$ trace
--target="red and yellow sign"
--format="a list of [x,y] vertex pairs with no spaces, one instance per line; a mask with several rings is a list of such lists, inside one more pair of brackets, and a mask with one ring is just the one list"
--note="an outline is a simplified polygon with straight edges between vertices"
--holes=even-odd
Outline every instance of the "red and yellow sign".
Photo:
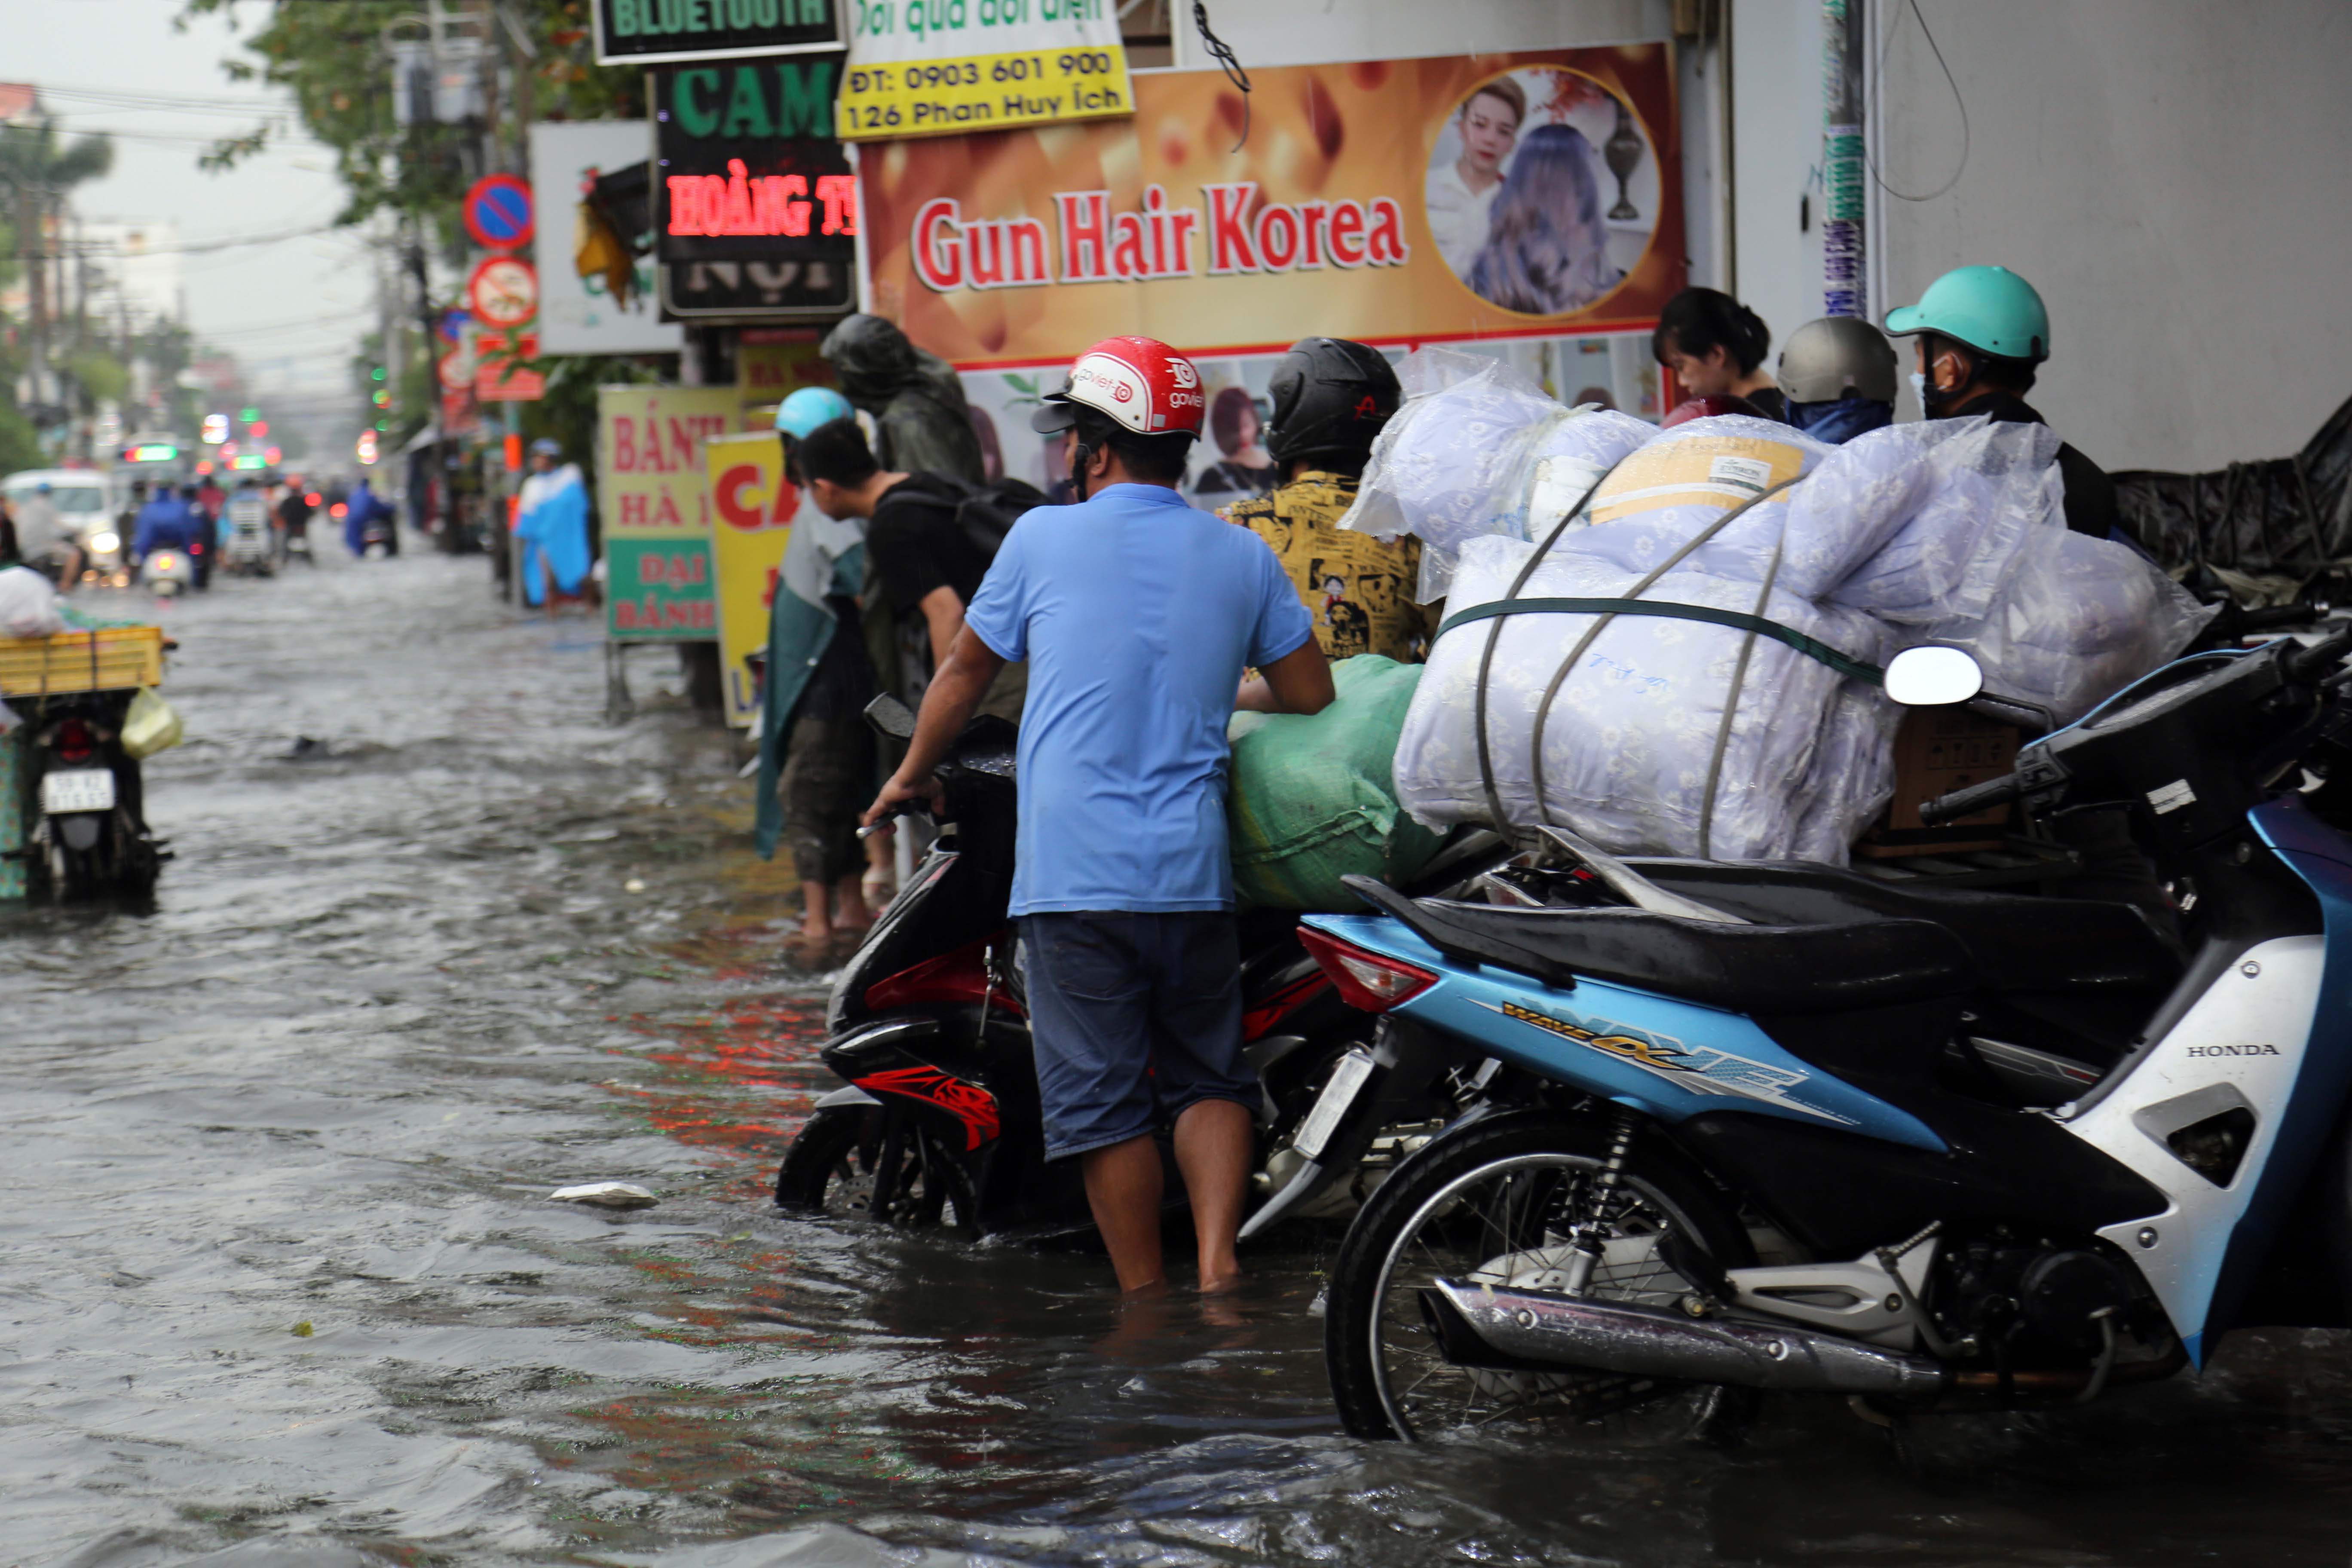
[[799,492],[782,474],[782,442],[772,430],[707,437],[704,447],[713,518],[711,551],[727,723],[746,728],[758,714],[757,694],[749,656],[767,647],[771,608],[782,558],[799,503]]
[[1276,351],[1309,333],[1393,343],[1643,329],[1685,279],[1672,47],[1654,43],[1526,54],[1270,68],[1254,72],[1249,104],[1213,69],[1138,76],[1133,120],[904,142],[868,151],[861,166],[871,307],[964,369],[1063,363],[1099,338],[1139,331],[1202,353]]
[[719,635],[710,567],[711,510],[703,443],[740,427],[741,399],[734,387],[607,385],[599,388],[596,451],[598,497],[607,570],[608,636],[617,640],[711,640]]

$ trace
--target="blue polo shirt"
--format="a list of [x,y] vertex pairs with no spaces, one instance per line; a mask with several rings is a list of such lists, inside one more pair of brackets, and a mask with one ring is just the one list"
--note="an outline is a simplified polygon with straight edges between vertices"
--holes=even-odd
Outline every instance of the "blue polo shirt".
[[1225,731],[1243,670],[1290,655],[1312,636],[1311,619],[1270,548],[1252,531],[1192,509],[1172,489],[1120,483],[1077,505],[1033,509],[1009,532],[966,613],[966,625],[996,654],[1030,666],[1019,741],[1019,827],[1011,912],[1222,910],[1233,904],[1224,801],[1229,753]]

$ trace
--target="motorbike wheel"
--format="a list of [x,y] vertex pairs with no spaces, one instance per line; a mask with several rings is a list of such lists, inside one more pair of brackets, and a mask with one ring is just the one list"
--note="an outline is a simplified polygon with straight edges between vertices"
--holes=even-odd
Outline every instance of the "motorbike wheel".
[[[879,1106],[840,1106],[819,1110],[794,1139],[779,1171],[774,1195],[779,1207],[804,1213],[879,1222],[904,1230],[942,1230],[969,1238],[977,1235],[978,1197],[961,1155],[924,1124]],[[891,1173],[887,1210],[877,1212],[875,1201],[886,1168]]]
[[[1420,1441],[1454,1427],[1507,1428],[1534,1435],[1599,1432],[1612,1447],[1696,1440],[1727,1447],[1743,1436],[1760,1396],[1753,1390],[1566,1368],[1528,1371],[1463,1367],[1446,1360],[1423,1318],[1419,1291],[1438,1278],[1555,1289],[1572,1229],[1610,1149],[1610,1126],[1599,1121],[1530,1110],[1502,1115],[1408,1161],[1371,1196],[1349,1230],[1328,1285],[1325,1347],[1327,1369],[1341,1419],[1355,1436]],[[1634,1144],[1605,1215],[1605,1252],[1589,1288],[1595,1298],[1672,1306],[1692,1288],[1656,1254],[1657,1239],[1675,1232],[1729,1268],[1752,1264],[1753,1248],[1738,1219],[1704,1177],[1654,1135]]]

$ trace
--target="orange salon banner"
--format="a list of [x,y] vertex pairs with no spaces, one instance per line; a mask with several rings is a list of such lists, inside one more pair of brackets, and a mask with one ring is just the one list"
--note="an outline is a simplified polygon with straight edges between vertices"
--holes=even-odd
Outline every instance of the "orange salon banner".
[[1065,363],[1095,340],[1128,332],[1156,336],[1197,353],[1272,352],[1313,333],[1388,344],[1644,330],[1685,278],[1673,53],[1665,42],[1606,47],[1255,70],[1246,122],[1241,95],[1215,70],[1138,74],[1132,120],[933,139],[866,149],[860,163],[869,309],[898,321],[917,342],[967,369]]

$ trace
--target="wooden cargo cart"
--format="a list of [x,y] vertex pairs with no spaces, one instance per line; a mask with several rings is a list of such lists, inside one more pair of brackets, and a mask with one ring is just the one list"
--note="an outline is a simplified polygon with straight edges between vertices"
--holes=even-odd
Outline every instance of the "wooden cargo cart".
[[164,639],[161,626],[149,625],[111,626],[61,632],[45,637],[0,638],[0,698],[11,699],[157,686],[163,679]]

